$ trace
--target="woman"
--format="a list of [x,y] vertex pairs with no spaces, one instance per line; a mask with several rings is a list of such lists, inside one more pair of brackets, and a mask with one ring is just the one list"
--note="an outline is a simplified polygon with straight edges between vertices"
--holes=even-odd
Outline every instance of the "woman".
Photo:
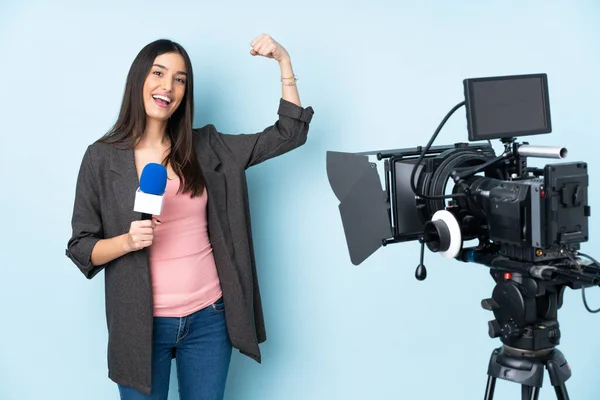
[[[229,135],[218,132],[212,124],[192,130],[194,106],[192,67],[187,53],[179,44],[166,40],[158,40],[144,47],[133,62],[128,75],[120,114],[113,128],[103,137],[86,149],[78,175],[72,222],[73,232],[65,253],[89,280],[104,270],[107,324],[109,333],[108,354],[109,377],[117,383],[122,399],[167,399],[171,361],[175,357],[181,399],[222,399],[232,347],[259,362],[261,358],[258,344],[266,340],[252,241],[245,170],[249,167],[292,150],[305,143],[313,110],[301,106],[289,53],[268,35],[261,35],[251,43],[251,54],[275,59],[280,64],[282,88],[277,121],[262,132],[242,135]],[[168,178],[162,213],[151,220],[141,220],[141,214],[133,211],[135,193],[143,167],[150,162],[161,163],[167,168]]]

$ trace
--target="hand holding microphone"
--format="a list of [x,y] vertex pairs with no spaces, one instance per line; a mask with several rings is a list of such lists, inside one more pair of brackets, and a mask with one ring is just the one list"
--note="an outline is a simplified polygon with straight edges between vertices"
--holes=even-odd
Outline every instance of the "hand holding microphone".
[[132,222],[127,236],[127,245],[130,251],[136,251],[151,245],[153,241],[154,229],[161,222],[152,215],[160,215],[162,210],[163,202],[163,197],[165,192],[167,180],[167,171],[165,167],[157,163],[149,163],[143,169],[140,180],[140,186],[136,193],[134,207],[134,211],[142,213],[142,220]]
[[151,245],[153,241],[154,229],[160,222],[154,218],[150,220],[133,221],[130,226],[130,229],[127,236],[127,243],[129,251],[136,251]]
[[142,213],[142,219],[139,221],[133,221],[130,225],[129,231],[118,236],[101,240],[97,242],[92,251],[90,258],[93,265],[104,265],[128,253],[142,249],[149,246],[153,243],[154,235],[154,229],[160,222],[152,215],[160,215],[162,211],[163,197],[166,188],[167,176],[166,168],[160,164],[150,163],[144,167],[140,179],[140,188],[136,191],[135,196],[134,211]]

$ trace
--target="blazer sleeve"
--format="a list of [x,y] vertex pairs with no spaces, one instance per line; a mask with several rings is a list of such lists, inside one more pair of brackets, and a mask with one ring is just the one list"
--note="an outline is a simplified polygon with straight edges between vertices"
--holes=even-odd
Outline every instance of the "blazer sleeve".
[[290,151],[302,145],[306,142],[310,123],[314,113],[312,107],[303,108],[281,98],[278,110],[278,120],[272,125],[258,133],[248,134],[225,134],[217,132],[217,137],[231,153],[239,164],[247,168]]
[[73,211],[71,223],[72,229],[72,235],[67,244],[66,255],[80,270],[88,279],[93,278],[96,274],[102,270],[103,266],[94,266],[91,262],[91,253],[97,242],[103,238],[103,233],[98,189],[97,182],[92,166],[92,160],[91,149],[89,146],[83,157],[77,179]]

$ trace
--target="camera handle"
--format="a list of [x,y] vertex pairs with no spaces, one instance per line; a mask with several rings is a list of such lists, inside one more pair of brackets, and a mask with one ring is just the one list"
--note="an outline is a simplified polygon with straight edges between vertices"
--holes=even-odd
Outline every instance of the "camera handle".
[[424,264],[424,255],[425,241],[421,239],[420,240],[419,239],[421,246],[420,255],[420,262],[416,269],[415,274],[416,279],[420,281],[421,281],[425,280],[427,276],[427,272],[426,268]]

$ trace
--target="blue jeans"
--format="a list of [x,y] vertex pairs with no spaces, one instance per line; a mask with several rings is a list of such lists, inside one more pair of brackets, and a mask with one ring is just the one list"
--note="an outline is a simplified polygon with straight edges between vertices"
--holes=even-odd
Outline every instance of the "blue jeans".
[[173,350],[175,353],[180,400],[221,400],[224,396],[225,386],[232,351],[232,347],[227,333],[223,300],[220,299],[213,304],[188,316],[182,318],[164,317],[154,317],[152,370],[152,393],[148,396],[130,387],[118,385],[121,400],[167,400],[168,394]]

